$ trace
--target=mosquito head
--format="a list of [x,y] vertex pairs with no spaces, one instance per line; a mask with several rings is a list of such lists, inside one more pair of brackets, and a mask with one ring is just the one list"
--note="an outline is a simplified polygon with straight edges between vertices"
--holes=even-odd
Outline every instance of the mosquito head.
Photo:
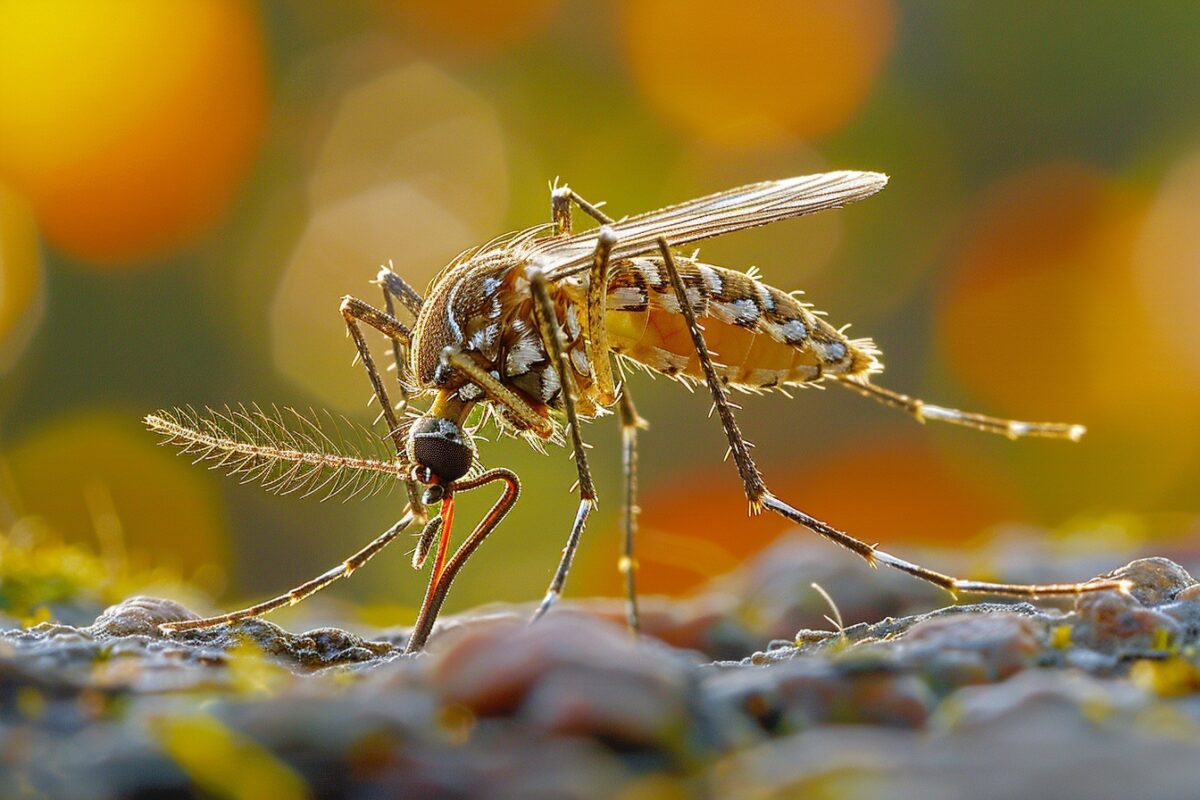
[[428,414],[416,421],[410,429],[408,445],[408,456],[418,468],[428,470],[429,482],[444,485],[450,484],[467,474],[474,460],[474,449],[458,424],[451,420]]

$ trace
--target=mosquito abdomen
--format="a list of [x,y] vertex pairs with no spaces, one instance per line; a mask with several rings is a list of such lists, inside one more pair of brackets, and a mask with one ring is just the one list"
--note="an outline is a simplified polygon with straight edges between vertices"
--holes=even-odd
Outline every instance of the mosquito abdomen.
[[[876,349],[869,340],[850,340],[794,297],[747,274],[689,260],[679,260],[678,268],[693,310],[702,328],[719,377],[734,388],[763,389],[814,382],[831,375],[864,375],[880,370]],[[704,380],[703,372],[680,307],[660,258],[637,258],[615,263],[608,290],[606,324],[610,346],[615,352],[669,376]]]

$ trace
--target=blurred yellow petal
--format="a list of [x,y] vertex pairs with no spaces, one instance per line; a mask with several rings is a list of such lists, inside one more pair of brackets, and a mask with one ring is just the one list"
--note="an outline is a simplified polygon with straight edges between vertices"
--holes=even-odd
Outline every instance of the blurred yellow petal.
[[42,310],[42,270],[36,226],[31,210],[22,198],[0,183],[0,375],[9,370],[20,356],[37,326]]
[[48,2],[4,2],[0,30],[0,173],[29,196],[48,240],[82,260],[107,267],[123,267],[186,245],[214,223],[227,206],[256,150],[265,113],[265,67],[259,23],[252,5],[241,0],[215,0],[178,4],[142,0],[50,0]]
[[653,105],[674,121],[719,143],[746,145],[768,142],[788,133],[805,138],[824,136],[842,127],[855,115],[868,94],[891,47],[895,23],[889,0],[810,0],[782,3],[754,0],[734,4],[712,0],[627,0],[624,8],[623,31],[634,77]]

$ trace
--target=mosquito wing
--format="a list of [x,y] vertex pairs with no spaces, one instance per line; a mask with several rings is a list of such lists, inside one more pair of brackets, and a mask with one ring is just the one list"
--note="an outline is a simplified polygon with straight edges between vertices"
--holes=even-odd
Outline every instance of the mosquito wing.
[[[617,221],[611,225],[618,239],[612,254],[617,258],[627,258],[657,249],[658,237],[664,237],[672,247],[825,209],[834,208],[868,197],[884,187],[888,179],[886,175],[872,172],[840,171],[751,184]],[[533,258],[545,265],[548,280],[560,279],[588,268],[599,230],[593,229],[568,237],[549,237],[535,241]]]

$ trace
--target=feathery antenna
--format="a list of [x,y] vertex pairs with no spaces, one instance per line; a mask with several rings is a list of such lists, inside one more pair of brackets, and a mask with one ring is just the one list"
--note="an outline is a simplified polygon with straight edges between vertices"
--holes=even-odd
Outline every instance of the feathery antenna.
[[341,494],[346,499],[371,496],[395,487],[406,475],[409,465],[392,457],[386,443],[361,426],[327,412],[305,414],[288,407],[265,410],[256,405],[241,405],[198,411],[192,408],[167,410],[145,416],[146,427],[164,437],[163,442],[180,448],[180,453],[194,455],[194,463],[209,461],[212,469],[223,469],[243,483],[258,482],[271,492],[282,494],[300,492],[302,497],[322,493],[322,501]]

